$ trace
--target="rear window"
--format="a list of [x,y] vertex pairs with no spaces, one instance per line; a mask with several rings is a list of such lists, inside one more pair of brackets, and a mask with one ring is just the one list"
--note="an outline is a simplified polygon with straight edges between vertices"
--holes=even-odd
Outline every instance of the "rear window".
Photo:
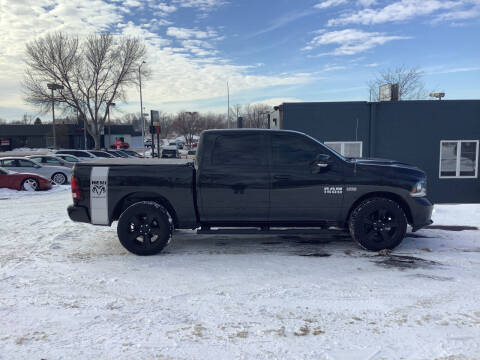
[[114,156],[105,152],[99,151],[89,151],[93,154],[98,157],[105,158],[113,158]]
[[78,159],[70,156],[62,156],[63,159],[70,162],[78,162]]
[[93,157],[91,155],[85,152],[81,151],[75,151],[65,150],[61,150],[56,153],[63,154],[67,154],[79,157],[89,158]]
[[264,137],[260,134],[234,134],[229,135],[221,135],[216,138],[212,152],[211,161],[212,165],[221,165],[244,166],[267,166],[267,161],[266,150],[263,144]]
[[188,150],[188,155],[196,155],[196,151],[194,150],[190,150],[189,152]]
[[176,154],[177,152],[176,150],[172,150],[166,149],[162,151],[163,153],[168,154]]

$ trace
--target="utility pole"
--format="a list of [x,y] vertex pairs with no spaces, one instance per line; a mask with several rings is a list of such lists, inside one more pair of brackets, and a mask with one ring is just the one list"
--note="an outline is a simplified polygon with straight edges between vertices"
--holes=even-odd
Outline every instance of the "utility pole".
[[142,129],[142,139],[143,155],[145,158],[145,125],[143,113],[142,91],[141,78],[141,66],[147,62],[143,61],[142,62],[139,66],[139,80],[140,100],[140,108],[141,112],[140,113],[141,117]]
[[230,128],[230,114],[229,97],[229,83],[227,80],[227,108],[228,106],[227,115],[227,128]]
[[54,105],[54,90],[59,90],[64,88],[63,86],[58,84],[52,83],[48,83],[47,86],[48,89],[51,89],[52,107],[52,121],[53,141],[53,145],[54,149],[57,149],[56,134],[55,120]]

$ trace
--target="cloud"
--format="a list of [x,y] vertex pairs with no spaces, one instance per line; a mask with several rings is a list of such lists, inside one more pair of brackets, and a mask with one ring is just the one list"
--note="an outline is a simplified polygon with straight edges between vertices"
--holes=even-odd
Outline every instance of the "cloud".
[[[311,81],[309,74],[299,74],[293,73],[269,75],[262,74],[259,67],[251,64],[233,64],[229,58],[219,55],[215,45],[222,37],[218,30],[198,28],[190,29],[173,25],[166,29],[162,26],[174,21],[169,17],[161,18],[150,26],[132,21],[136,8],[126,17],[124,12],[125,6],[121,1],[91,0],[25,0],[21,1],[0,1],[0,31],[2,35],[0,44],[0,108],[27,108],[23,102],[20,85],[24,69],[23,57],[26,43],[38,37],[54,31],[61,31],[82,36],[96,32],[109,31],[122,35],[137,36],[145,39],[149,55],[147,62],[153,73],[152,78],[142,83],[144,101],[160,108],[164,102],[189,102],[196,103],[225,96],[225,84],[228,79],[231,84],[231,94],[243,91],[251,92],[255,89],[305,83]],[[172,8],[158,6],[164,2],[142,0],[144,10],[161,11],[165,14],[180,11],[186,5],[197,11],[224,3],[217,1],[193,1],[169,3]],[[134,102],[138,101],[138,89],[132,86],[126,98]]]
[[174,37],[178,39],[188,39],[193,38],[202,39],[216,37],[219,35],[214,31],[212,30],[205,31],[194,29],[183,28],[175,27],[169,27],[167,30],[167,35],[170,36]]
[[314,8],[321,9],[329,8],[330,7],[334,7],[339,5],[344,4],[348,1],[346,0],[325,0],[315,5]]
[[272,106],[277,106],[282,104],[283,103],[289,103],[302,102],[302,100],[298,98],[280,97],[276,97],[278,98],[268,98],[261,100],[253,102],[249,105],[264,104],[274,107]]
[[423,70],[427,75],[440,74],[458,73],[461,72],[473,72],[480,71],[480,66],[470,66],[458,67],[454,67],[447,65],[440,65],[438,66],[433,66],[425,68]]
[[272,21],[270,25],[246,37],[249,38],[256,37],[256,36],[264,34],[285,26],[302,18],[309,16],[313,14],[317,11],[315,8],[293,12],[288,13],[282,16],[277,17]]
[[[386,6],[374,9],[372,8],[366,8],[355,12],[346,12],[338,18],[328,20],[327,26],[335,26],[353,24],[371,25],[392,22],[406,21],[416,17],[431,15],[437,20],[451,20],[468,17],[468,11],[472,11],[477,14],[479,10],[479,4],[478,0],[400,0],[392,3]],[[368,0],[361,1],[367,5]]]
[[352,29],[344,29],[344,30],[325,32],[325,30],[316,31],[319,35],[315,36],[303,50],[310,51],[319,47],[331,45],[336,45],[337,47],[333,50],[329,52],[325,52],[314,56],[334,55],[354,55],[394,40],[407,39],[409,37],[388,35],[378,32],[367,32],[362,30]]
[[375,0],[357,0],[357,4],[360,6],[367,7],[369,7],[377,3],[377,1]]
[[174,0],[174,3],[178,4],[178,6],[182,7],[193,8],[197,8],[202,11],[206,12],[210,11],[227,3],[227,1],[223,0]]

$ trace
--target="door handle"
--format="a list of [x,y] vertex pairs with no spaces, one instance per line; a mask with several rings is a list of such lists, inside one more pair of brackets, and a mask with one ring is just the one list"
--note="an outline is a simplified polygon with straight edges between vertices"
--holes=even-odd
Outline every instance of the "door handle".
[[281,180],[289,180],[290,178],[290,176],[288,175],[274,175],[274,179]]

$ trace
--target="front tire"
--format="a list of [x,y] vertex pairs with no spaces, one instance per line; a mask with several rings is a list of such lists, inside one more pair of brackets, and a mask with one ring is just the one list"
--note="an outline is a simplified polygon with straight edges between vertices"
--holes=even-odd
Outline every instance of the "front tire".
[[364,201],[357,206],[352,213],[349,222],[349,228],[351,236],[359,245],[368,250],[377,251],[384,249],[392,249],[399,245],[405,236],[407,227],[407,220],[404,211],[395,201],[385,198],[372,198]]
[[117,231],[118,236],[121,243],[128,251],[137,255],[145,256],[157,254],[169,243],[173,229],[171,220],[165,208],[154,202],[148,201],[142,201],[134,204],[128,207],[121,215],[118,222]]
[[63,185],[67,183],[67,176],[64,174],[60,172],[53,174],[51,178],[55,183],[59,185]]
[[21,185],[21,190],[28,191],[35,191],[39,190],[39,183],[36,179],[32,178],[28,178],[24,180]]

